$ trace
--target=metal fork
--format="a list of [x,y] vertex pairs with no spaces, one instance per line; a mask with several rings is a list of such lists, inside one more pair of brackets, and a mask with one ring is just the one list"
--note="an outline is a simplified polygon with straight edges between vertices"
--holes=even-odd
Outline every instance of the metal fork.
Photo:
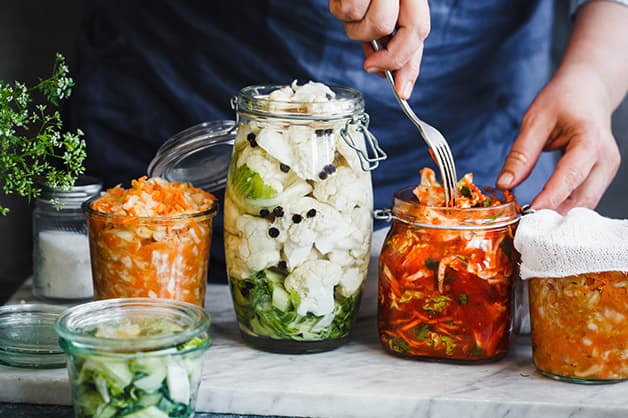
[[[436,161],[442,180],[444,190],[446,206],[455,206],[455,201],[457,197],[457,178],[455,166],[451,150],[447,142],[443,136],[437,129],[423,121],[416,115],[407,102],[399,96],[395,88],[393,75],[391,71],[384,71],[386,78],[391,86],[396,99],[403,111],[416,127],[422,138],[431,150]],[[370,42],[375,52],[384,49],[380,40],[374,40]]]

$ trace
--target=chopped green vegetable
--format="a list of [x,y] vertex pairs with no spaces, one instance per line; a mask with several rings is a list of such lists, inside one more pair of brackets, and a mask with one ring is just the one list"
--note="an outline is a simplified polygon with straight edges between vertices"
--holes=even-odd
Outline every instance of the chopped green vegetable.
[[451,300],[450,296],[444,295],[437,296],[429,298],[423,306],[422,309],[432,314],[437,315],[441,313],[446,309],[448,304]]
[[359,304],[359,296],[346,298],[336,294],[334,311],[324,316],[317,316],[311,313],[300,315],[296,312],[300,302],[297,292],[288,292],[283,285],[284,275],[267,269],[254,274],[245,280],[229,279],[236,313],[239,323],[244,325],[255,335],[278,339],[288,339],[300,341],[315,341],[340,338],[348,335]]
[[414,328],[414,332],[416,340],[422,341],[426,339],[430,330],[429,325],[425,324],[420,324],[422,325],[418,325]]
[[441,340],[445,345],[445,349],[446,355],[452,355],[454,350],[455,350],[456,344],[451,337],[444,335],[440,335]]
[[468,295],[464,293],[461,293],[459,296],[458,300],[459,304],[464,305],[468,304]]
[[232,168],[230,182],[235,193],[244,199],[269,199],[277,196],[278,192],[272,187],[264,183],[262,177],[256,172],[250,169],[246,164],[242,164],[239,168]]
[[402,353],[406,352],[410,349],[409,348],[408,344],[403,340],[397,337],[393,337],[391,340],[392,347],[391,347],[393,351],[396,351]]
[[469,198],[472,196],[471,191],[468,186],[462,186],[460,189],[460,193],[464,196]]
[[[11,84],[0,81],[0,180],[4,193],[9,194],[16,193],[30,200],[40,195],[42,189],[37,186],[36,180],[40,178],[53,188],[70,188],[78,176],[84,172],[83,161],[86,155],[83,134],[79,129],[76,133],[64,132],[59,111],[53,111],[60,101],[68,97],[74,84],[69,75],[69,70],[62,55],[57,54],[52,76],[31,87],[17,81]],[[32,94],[41,93],[47,102],[34,105]],[[0,214],[6,215],[9,209],[0,205]]]
[[[196,391],[200,382],[200,373],[203,351],[196,350],[187,352],[165,350],[157,355],[141,354],[124,359],[108,356],[89,355],[72,357],[73,365],[70,369],[72,374],[73,394],[77,417],[99,417],[103,418],[120,417],[142,418],[147,417],[189,417],[193,415]],[[201,342],[193,340],[186,344],[187,348],[201,346],[207,343],[199,338]]]

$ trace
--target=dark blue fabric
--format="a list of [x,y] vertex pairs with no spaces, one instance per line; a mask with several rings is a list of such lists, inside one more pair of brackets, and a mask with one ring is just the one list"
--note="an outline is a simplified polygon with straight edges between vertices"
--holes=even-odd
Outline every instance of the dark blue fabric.
[[[390,157],[373,174],[376,207],[390,206],[394,190],[417,182],[419,167],[433,165],[417,132],[400,111],[385,81],[362,70],[363,54],[360,44],[346,38],[342,25],[328,11],[327,0],[132,1],[94,0],[85,3],[86,16],[80,41],[77,82],[69,114],[72,124],[85,130],[88,143],[88,171],[104,180],[106,187],[143,175],[158,146],[171,135],[200,121],[235,118],[228,101],[241,87],[251,84],[313,80],[356,88],[364,94],[372,130]],[[536,93],[548,79],[553,2],[546,0],[430,0],[432,29],[425,46],[421,71],[410,104],[421,117],[441,130],[451,144],[459,175],[473,171],[479,184],[493,185],[516,133],[521,118]],[[545,154],[527,183],[515,192],[522,203],[529,202],[541,188],[553,166],[553,159]],[[221,245],[220,232],[215,237],[214,255]]]

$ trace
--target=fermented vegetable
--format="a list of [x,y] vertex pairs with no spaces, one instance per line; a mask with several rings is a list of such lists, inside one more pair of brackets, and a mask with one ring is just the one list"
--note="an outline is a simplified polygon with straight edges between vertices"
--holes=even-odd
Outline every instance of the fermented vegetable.
[[628,317],[628,272],[601,272],[558,278],[532,278],[529,283],[532,347],[534,363],[540,371],[555,377],[589,381],[602,381],[628,379],[628,329],[625,325]]
[[442,186],[437,183],[432,169],[422,169],[420,185],[412,190],[406,189],[396,193],[393,212],[397,217],[386,239],[380,256],[378,329],[381,342],[388,351],[401,355],[469,362],[495,359],[506,354],[509,347],[510,325],[511,278],[514,267],[514,251],[512,245],[517,208],[510,193],[500,198],[495,191],[487,189],[483,191],[472,183],[472,174],[465,175],[458,184],[459,197],[456,208],[445,208]]
[[213,217],[216,210],[216,200],[214,196],[188,184],[172,183],[159,178],[142,178],[133,181],[130,190],[117,186],[108,190],[98,197],[87,202],[84,207],[88,220],[91,257],[95,299],[120,297],[157,297],[181,300],[203,306]]

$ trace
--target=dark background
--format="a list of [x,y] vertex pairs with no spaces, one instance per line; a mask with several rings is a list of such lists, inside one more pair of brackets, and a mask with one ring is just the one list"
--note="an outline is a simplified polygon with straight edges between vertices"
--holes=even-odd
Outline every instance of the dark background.
[[[17,80],[31,82],[50,73],[54,59],[55,52],[60,52],[67,57],[71,69],[73,64],[75,38],[80,26],[80,11],[82,2],[78,0],[48,1],[40,0],[26,0],[16,1],[0,0],[0,80],[11,81]],[[28,203],[17,197],[3,195],[0,191],[0,202],[12,209],[10,215],[0,218],[0,303],[4,301],[13,291],[31,272],[31,208]],[[628,102],[626,99],[613,118],[613,129],[623,155],[623,162],[615,181],[608,190],[598,208],[603,215],[620,218],[628,218],[628,198],[626,194],[628,182]],[[569,28],[567,1],[558,1],[555,28],[554,57],[560,56]]]

